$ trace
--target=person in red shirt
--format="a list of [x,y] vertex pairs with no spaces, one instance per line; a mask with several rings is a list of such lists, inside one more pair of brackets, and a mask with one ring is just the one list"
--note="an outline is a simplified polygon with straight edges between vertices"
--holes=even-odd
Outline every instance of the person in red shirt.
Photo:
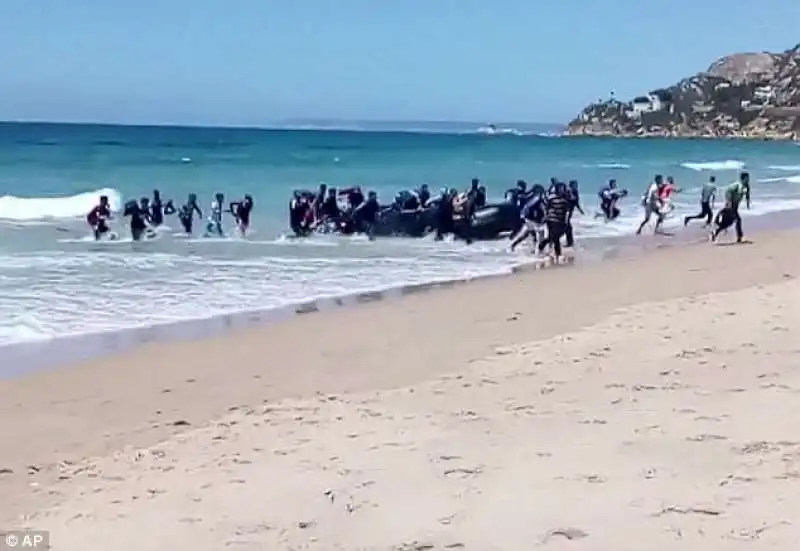
[[99,198],[99,202],[87,215],[86,219],[93,231],[95,240],[98,240],[109,231],[107,220],[111,218],[111,210],[107,196],[104,195]]
[[676,186],[673,176],[668,176],[665,184],[659,191],[659,199],[662,205],[663,212],[670,212],[674,207],[671,203],[671,195],[674,193],[678,193],[682,190]]

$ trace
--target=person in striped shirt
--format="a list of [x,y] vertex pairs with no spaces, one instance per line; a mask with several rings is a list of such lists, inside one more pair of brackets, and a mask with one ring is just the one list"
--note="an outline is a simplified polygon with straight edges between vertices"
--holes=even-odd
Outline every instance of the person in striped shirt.
[[547,246],[552,246],[556,261],[562,256],[561,239],[566,233],[572,203],[570,199],[569,191],[563,182],[557,182],[552,187],[552,191],[548,194],[546,207],[545,222],[547,230],[547,237],[539,243],[538,251],[541,255]]

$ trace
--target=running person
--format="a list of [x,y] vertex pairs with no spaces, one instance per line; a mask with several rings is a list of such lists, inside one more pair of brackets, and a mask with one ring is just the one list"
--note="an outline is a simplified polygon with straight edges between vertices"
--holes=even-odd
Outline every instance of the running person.
[[654,181],[649,186],[642,199],[642,204],[644,211],[644,218],[637,230],[636,234],[639,235],[650,220],[654,214],[657,218],[655,229],[655,233],[659,233],[662,224],[664,220],[664,215],[662,211],[662,205],[660,195],[660,190],[664,185],[662,175],[655,175]]
[[725,206],[718,214],[715,221],[717,227],[710,236],[713,243],[718,238],[719,234],[734,225],[738,243],[743,242],[743,234],[741,217],[739,213],[739,207],[743,199],[749,211],[751,202],[750,179],[748,172],[741,172],[739,181],[728,186],[725,191]]
[[704,184],[701,190],[700,205],[700,211],[698,214],[691,216],[686,216],[684,219],[684,226],[687,226],[690,221],[697,219],[706,219],[705,227],[707,227],[711,225],[713,218],[713,210],[717,189],[715,176],[710,176],[708,182]]

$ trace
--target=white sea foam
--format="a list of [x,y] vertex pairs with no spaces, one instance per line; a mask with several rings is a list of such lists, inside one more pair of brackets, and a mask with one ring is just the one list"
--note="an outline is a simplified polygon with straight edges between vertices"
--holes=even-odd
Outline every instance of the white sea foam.
[[760,179],[759,182],[762,183],[783,183],[796,184],[800,183],[800,174],[796,174],[796,175],[771,178]]
[[[134,254],[117,250],[43,254],[20,254],[0,256],[0,265],[6,277],[0,280],[0,343],[119,329],[208,317],[235,311],[278,308],[312,299],[337,296],[439,280],[460,279],[507,272],[521,259],[501,252],[505,242],[472,249],[460,243],[443,244],[440,253],[398,256],[388,253],[370,258],[347,256],[336,258],[324,256],[304,257],[287,255],[226,259],[171,253]],[[149,307],[143,310],[139,307],[144,299]],[[417,243],[420,248],[437,244]],[[28,316],[24,321],[19,317],[22,311]]]
[[789,172],[800,172],[800,165],[771,165],[766,168],[771,170]]
[[745,166],[744,162],[737,160],[723,160],[721,161],[687,162],[683,162],[680,166],[691,170],[700,171],[731,171],[742,170]]
[[614,170],[625,170],[631,168],[631,165],[625,163],[611,162],[606,163],[600,163],[593,165],[587,165],[584,167],[589,168],[611,169]]
[[97,203],[100,195],[107,195],[113,211],[117,211],[121,208],[122,196],[116,189],[105,188],[96,190],[69,196],[55,197],[22,197],[7,195],[0,197],[0,219],[19,221],[29,221],[49,219],[60,219],[80,217],[85,216]]

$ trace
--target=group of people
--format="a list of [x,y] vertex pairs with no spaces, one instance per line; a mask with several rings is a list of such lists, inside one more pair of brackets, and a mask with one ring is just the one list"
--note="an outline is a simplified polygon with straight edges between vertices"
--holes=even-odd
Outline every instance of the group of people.
[[[155,234],[156,230],[164,223],[165,216],[176,214],[184,232],[188,235],[193,234],[195,216],[202,221],[203,213],[197,202],[197,196],[193,193],[189,194],[186,202],[176,209],[173,200],[162,200],[159,190],[154,190],[152,198],[143,197],[139,200],[131,200],[125,204],[122,215],[129,219],[129,227],[132,240],[139,241]],[[205,228],[205,236],[224,236],[223,219],[224,214],[228,213],[233,217],[235,225],[242,236],[246,235],[250,225],[250,220],[254,203],[251,195],[246,195],[240,200],[230,202],[226,211],[224,194],[216,193],[211,205]],[[101,240],[112,235],[109,222],[112,218],[112,210],[107,196],[103,195],[86,216],[86,220],[92,231],[95,240]]]
[[[338,190],[321,184],[316,192],[295,190],[289,209],[290,226],[297,236],[306,236],[313,232],[337,231],[343,233],[364,233],[372,238],[372,229],[383,209],[416,210],[433,209],[433,229],[437,240],[448,234],[454,234],[470,242],[470,228],[475,212],[487,205],[486,188],[475,177],[463,193],[453,188],[444,188],[438,197],[433,197],[426,183],[414,190],[399,192],[390,206],[382,207],[374,190],[365,195],[359,186]],[[550,246],[558,259],[562,253],[562,237],[568,249],[574,246],[573,216],[576,210],[583,215],[578,181],[572,180],[567,183],[551,177],[549,189],[537,184],[530,187],[523,179],[505,193],[505,199],[519,211],[519,223],[510,237],[512,251],[527,239],[532,240],[534,252],[541,254]],[[152,198],[146,197],[126,203],[122,214],[129,219],[131,238],[136,241],[143,239],[164,223],[165,216],[176,214],[185,234],[192,235],[195,218],[203,220],[203,212],[198,204],[196,193],[189,194],[185,203],[176,208],[172,200],[162,200],[159,190],[154,190]],[[701,189],[699,214],[684,217],[685,227],[693,220],[705,220],[706,227],[712,227],[711,239],[716,240],[720,233],[734,225],[738,242],[743,240],[742,224],[739,209],[742,202],[750,209],[750,174],[742,171],[737,182],[725,187],[725,205],[713,216],[717,192],[716,180],[713,175]],[[637,230],[638,235],[655,216],[655,232],[660,234],[662,224],[672,209],[671,196],[682,191],[670,175],[665,180],[661,174],[655,176],[642,198],[643,218]],[[205,236],[224,236],[223,215],[230,213],[241,236],[247,235],[254,203],[250,195],[229,203],[226,210],[224,194],[215,193],[205,227]],[[620,214],[619,202],[628,195],[627,190],[619,188],[615,179],[599,190],[599,211],[594,216],[614,221]],[[108,196],[101,196],[98,203],[87,215],[86,219],[97,241],[110,233],[109,221],[112,217]]]
[[[371,237],[373,228],[383,207],[380,203],[376,191],[369,191],[365,196],[360,186],[356,186],[340,190],[321,184],[316,192],[299,190],[295,191],[289,205],[289,220],[290,226],[295,235],[301,237],[317,232],[363,233]],[[455,188],[443,189],[439,197],[433,199],[428,185],[424,184],[412,191],[406,190],[399,192],[395,197],[393,203],[386,208],[407,211],[423,210],[434,206],[436,210],[435,222],[436,239],[442,239],[444,235],[455,232],[455,220],[459,219],[468,225],[475,211],[486,205],[486,189],[478,179],[473,179],[469,188],[460,194]],[[340,198],[344,198],[344,205],[340,205]],[[465,238],[469,241],[468,231]]]
[[[573,180],[566,184],[552,178],[550,188],[546,193],[542,186],[535,184],[529,192],[524,181],[518,182],[518,186],[507,193],[509,200],[519,202],[523,227],[512,238],[510,249],[514,249],[525,240],[531,238],[534,244],[534,253],[541,254],[547,247],[551,247],[557,260],[561,255],[561,237],[565,238],[567,248],[574,246],[572,218],[575,211],[585,214],[581,206],[578,182]],[[714,241],[731,227],[735,228],[737,242],[743,242],[742,222],[739,210],[743,202],[749,210],[751,198],[750,175],[746,172],[741,172],[738,180],[724,188],[724,206],[714,215],[715,200],[717,193],[716,177],[712,175],[700,190],[699,213],[684,217],[684,227],[694,220],[705,220],[705,226],[710,229],[710,240]],[[660,174],[655,176],[641,200],[644,214],[636,233],[640,235],[648,223],[655,217],[655,233],[662,233],[661,227],[667,216],[673,210],[672,195],[682,191],[670,175],[666,179]],[[594,217],[612,221],[620,216],[619,201],[628,195],[628,191],[618,187],[616,180],[611,179],[599,192],[600,208]]]
[[[741,172],[737,181],[724,188],[724,205],[714,216],[714,210],[717,191],[716,177],[712,175],[701,189],[698,214],[684,217],[684,227],[694,220],[705,220],[705,226],[710,229],[710,240],[715,241],[721,233],[727,231],[731,226],[735,227],[737,242],[742,242],[743,238],[742,222],[739,210],[743,201],[749,210],[751,198],[750,176],[748,172]],[[665,182],[662,175],[656,175],[642,198],[642,206],[644,210],[644,216],[637,230],[637,236],[641,233],[652,217],[656,216],[655,232],[660,234],[662,225],[666,217],[672,209],[671,200],[671,194],[682,191],[676,186],[672,177],[668,177]]]

